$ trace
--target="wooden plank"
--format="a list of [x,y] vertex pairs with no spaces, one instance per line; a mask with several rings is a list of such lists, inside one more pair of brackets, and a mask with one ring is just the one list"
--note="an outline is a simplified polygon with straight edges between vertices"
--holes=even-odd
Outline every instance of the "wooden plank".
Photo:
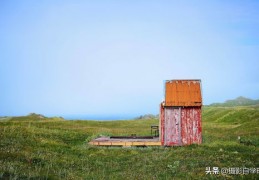
[[135,146],[160,146],[163,144],[159,141],[155,142],[150,141],[152,142],[145,141],[139,142],[125,142],[119,141],[121,142],[114,142],[110,141],[108,142],[89,142],[89,144],[99,146],[122,146],[126,147]]
[[110,142],[98,142],[98,145],[103,146],[109,146],[113,144]]
[[163,144],[160,142],[144,142],[146,146],[161,146]]
[[111,145],[114,146],[123,146],[123,143],[125,142],[111,142]]
[[145,145],[145,142],[132,142],[132,145],[137,146],[141,146]]

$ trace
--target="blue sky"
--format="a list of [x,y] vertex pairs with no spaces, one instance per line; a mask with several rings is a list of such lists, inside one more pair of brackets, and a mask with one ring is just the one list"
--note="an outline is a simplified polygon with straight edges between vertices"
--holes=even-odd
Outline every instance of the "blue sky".
[[107,119],[126,119],[149,113],[158,114],[159,103],[163,100],[163,81],[169,79],[202,79],[204,105],[235,98],[240,95],[259,100],[259,1],[178,1],[162,1],[142,0],[124,1],[114,0],[106,1],[102,0],[96,1],[56,1],[23,1],[1,0],[0,5],[0,82],[1,86],[0,97],[0,115],[25,115],[31,112],[40,113],[49,116],[63,116],[69,118]]

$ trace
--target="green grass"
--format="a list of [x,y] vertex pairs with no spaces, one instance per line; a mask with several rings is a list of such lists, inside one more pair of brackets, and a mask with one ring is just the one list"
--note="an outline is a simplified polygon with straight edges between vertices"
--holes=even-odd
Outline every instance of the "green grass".
[[259,179],[259,174],[239,175],[205,175],[205,167],[217,167],[221,168],[226,167],[242,167],[255,168],[259,167],[259,153],[258,149],[259,141],[259,108],[255,106],[249,107],[203,107],[203,144],[180,147],[127,148],[111,147],[95,147],[89,146],[86,142],[98,135],[128,135],[132,134],[143,135],[150,135],[150,125],[158,124],[158,119],[144,120],[116,121],[68,121],[57,118],[17,117],[10,119],[0,121],[0,179],[115,179]]

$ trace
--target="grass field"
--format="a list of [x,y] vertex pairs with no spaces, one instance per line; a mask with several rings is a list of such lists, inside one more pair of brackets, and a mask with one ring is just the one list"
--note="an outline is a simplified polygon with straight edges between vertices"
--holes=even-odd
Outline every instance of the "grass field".
[[224,175],[220,173],[218,175],[205,173],[205,168],[208,167],[230,168],[234,167],[247,168],[259,168],[259,106],[249,106],[245,107],[203,107],[203,144],[180,147],[151,147],[143,148],[95,147],[89,146],[86,142],[99,135],[128,135],[132,134],[143,135],[150,135],[150,125],[158,124],[158,119],[142,120],[116,121],[70,121],[59,118],[38,118],[37,116],[19,117],[8,119],[3,118],[0,121],[0,179],[131,179],[240,179],[259,179],[259,174],[255,173],[233,175],[229,174]]

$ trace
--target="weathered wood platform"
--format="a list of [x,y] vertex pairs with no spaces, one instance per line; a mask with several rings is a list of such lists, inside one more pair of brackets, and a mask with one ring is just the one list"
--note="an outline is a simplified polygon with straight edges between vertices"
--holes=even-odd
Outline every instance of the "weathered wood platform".
[[128,139],[123,139],[115,138],[115,139],[108,137],[102,137],[95,139],[90,142],[89,143],[89,144],[99,146],[121,146],[125,147],[136,146],[161,146],[161,141],[160,143],[159,138],[147,139],[136,138]]

